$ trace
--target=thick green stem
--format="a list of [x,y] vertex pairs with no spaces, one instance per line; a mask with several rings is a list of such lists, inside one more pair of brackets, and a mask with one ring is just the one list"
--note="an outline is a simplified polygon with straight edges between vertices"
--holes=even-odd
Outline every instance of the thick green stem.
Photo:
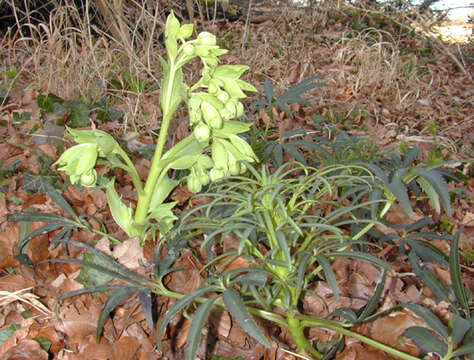
[[149,207],[156,184],[162,169],[159,164],[162,156],[168,130],[173,113],[173,111],[170,107],[172,93],[177,69],[172,61],[169,70],[170,71],[167,89],[162,89],[165,93],[164,103],[162,104],[163,116],[160,132],[157,143],[150,170],[142,195],[138,199],[137,206],[134,219],[137,226],[143,229],[145,225]]
[[308,353],[317,358],[318,359],[322,359],[323,355],[313,348],[308,342],[304,333],[304,329],[300,320],[294,317],[294,315],[290,312],[288,312],[287,317],[287,322],[288,330],[292,338],[299,350],[304,353]]

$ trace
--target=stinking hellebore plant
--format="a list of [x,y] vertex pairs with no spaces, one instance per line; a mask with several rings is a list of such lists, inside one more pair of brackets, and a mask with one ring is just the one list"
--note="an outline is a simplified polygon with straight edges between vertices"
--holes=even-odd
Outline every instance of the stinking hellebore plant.
[[[163,117],[160,131],[150,170],[144,185],[131,159],[114,138],[106,132],[98,130],[76,130],[68,128],[69,134],[77,144],[65,151],[56,163],[69,176],[71,183],[91,187],[104,185],[109,206],[114,220],[130,237],[139,236],[143,242],[153,229],[152,220],[156,222],[161,236],[171,228],[176,219],[171,210],[177,202],[164,202],[172,190],[177,186],[178,182],[167,175],[170,169],[191,170],[186,179],[189,190],[199,192],[203,186],[229,175],[239,175],[247,169],[240,161],[253,162],[257,159],[248,143],[237,135],[249,130],[250,124],[231,119],[242,117],[244,109],[240,99],[247,97],[243,91],[257,91],[253,86],[239,78],[249,67],[242,65],[219,65],[218,57],[228,51],[217,46],[215,35],[203,31],[193,40],[188,40],[193,32],[193,24],[181,25],[172,11],[167,19],[165,30],[165,42],[168,60],[162,59],[163,78],[161,86],[161,106]],[[99,178],[95,169],[97,164],[107,164],[111,167],[120,168],[129,173],[138,195],[138,201],[135,211],[123,202],[115,189],[115,179]],[[183,101],[188,103],[190,125],[193,129],[193,133],[164,153],[164,148],[167,134],[173,114]],[[199,57],[203,64],[202,76],[197,83],[188,88],[183,79],[182,66]]]

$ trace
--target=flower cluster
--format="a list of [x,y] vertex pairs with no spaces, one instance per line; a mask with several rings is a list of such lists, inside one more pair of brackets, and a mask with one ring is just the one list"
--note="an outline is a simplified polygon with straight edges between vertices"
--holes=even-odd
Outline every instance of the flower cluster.
[[87,187],[95,187],[97,180],[97,174],[95,167],[98,156],[106,157],[114,153],[118,145],[111,135],[103,131],[97,130],[77,130],[68,128],[68,131],[73,140],[79,144],[66,150],[56,162],[55,165],[62,165],[58,170],[64,171],[70,178],[71,184],[80,184]]

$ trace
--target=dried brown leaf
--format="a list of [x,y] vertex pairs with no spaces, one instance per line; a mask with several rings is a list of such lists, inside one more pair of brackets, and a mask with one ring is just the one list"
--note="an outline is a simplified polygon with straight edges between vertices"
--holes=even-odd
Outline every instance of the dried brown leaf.
[[17,345],[12,348],[6,353],[2,356],[1,360],[48,360],[48,353],[42,349],[37,341],[25,339],[20,341]]

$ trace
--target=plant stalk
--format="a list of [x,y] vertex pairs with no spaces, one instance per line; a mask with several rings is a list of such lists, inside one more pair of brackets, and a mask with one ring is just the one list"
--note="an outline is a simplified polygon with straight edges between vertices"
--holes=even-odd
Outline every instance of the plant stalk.
[[313,348],[308,342],[304,333],[302,323],[299,319],[295,318],[292,312],[287,312],[287,327],[290,334],[292,338],[299,350],[303,352],[305,355],[309,353],[310,354],[318,359],[322,359],[323,355]]
[[170,68],[170,78],[167,85],[167,89],[163,89],[166,95],[164,104],[162,104],[163,114],[163,118],[159,135],[149,174],[146,181],[142,196],[139,195],[134,220],[138,227],[139,227],[142,231],[145,225],[152,196],[159,176],[163,169],[159,164],[162,156],[168,130],[173,113],[170,109],[170,105],[176,72],[177,70],[173,61],[171,61]]
[[301,327],[317,327],[329,329],[334,331],[338,333],[361,341],[362,342],[375,348],[405,360],[420,360],[419,358],[406,353],[396,349],[377,341],[372,339],[353,331],[347,329],[337,322],[335,321],[320,319],[303,315],[297,317],[301,322]]

